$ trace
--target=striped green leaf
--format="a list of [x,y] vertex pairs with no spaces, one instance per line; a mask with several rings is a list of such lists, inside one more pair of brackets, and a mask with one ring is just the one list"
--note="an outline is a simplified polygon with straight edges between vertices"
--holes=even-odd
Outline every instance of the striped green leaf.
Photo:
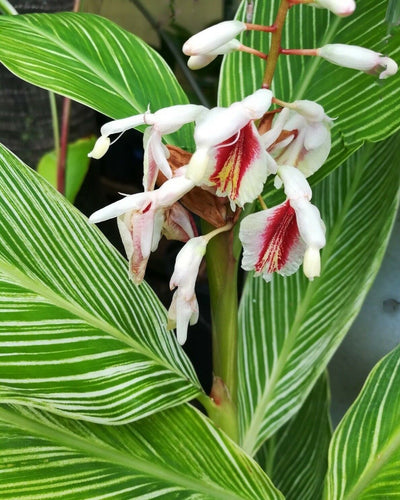
[[128,278],[126,262],[112,247],[96,228],[88,224],[87,220],[46,182],[3,147],[0,148],[0,396],[4,402],[29,404],[63,414],[99,422],[114,423],[128,422],[194,398],[201,390],[193,369],[171,332],[166,331],[166,313],[146,283],[135,287]]
[[[153,111],[171,105],[188,103],[187,98],[172,72],[163,59],[142,40],[102,17],[89,14],[65,13],[37,14],[0,17],[0,61],[19,77],[31,83],[71,98],[95,109],[113,118],[121,118],[143,112],[149,107]],[[170,137],[170,141],[182,147],[191,147],[192,140],[189,126]]]
[[283,494],[287,500],[317,500],[322,498],[324,481],[328,463],[328,449],[331,436],[331,428],[329,412],[329,390],[327,377],[323,375],[317,383],[308,397],[298,414],[263,445],[257,455],[257,460]]
[[[274,94],[283,100],[307,99],[314,100],[323,105],[328,115],[335,119],[332,130],[333,140],[332,151],[326,164],[312,177],[312,182],[316,183],[337,167],[366,140],[375,141],[384,139],[400,128],[400,114],[398,110],[398,89],[400,85],[400,73],[384,81],[357,71],[338,67],[314,57],[294,56],[280,56],[272,87]],[[345,43],[363,46],[388,55],[400,63],[400,27],[388,36],[385,18],[388,0],[364,0],[357,3],[356,12],[348,18],[340,19],[323,9],[315,9],[309,6],[294,6],[290,11],[284,30],[282,46],[289,48],[313,48],[329,43]],[[219,98],[221,104],[226,105],[251,93],[261,85],[265,64],[261,59],[242,53],[235,53],[225,57],[222,69]],[[280,0],[276,0],[254,0],[254,23],[273,24]],[[243,43],[268,53],[270,34],[257,32],[245,33],[241,36]],[[247,1],[243,1],[237,17],[244,20]]]
[[154,498],[196,500],[253,500],[257,499],[280,500],[284,499],[257,464],[194,409],[184,405],[144,419],[134,424],[122,426],[104,426],[71,420],[29,409],[7,407],[3,405],[0,409],[1,452],[0,457],[0,498],[5,499],[68,499],[109,498],[147,500]]
[[299,409],[357,314],[378,269],[387,243],[399,200],[399,171],[397,159],[400,152],[399,136],[385,142],[363,148],[339,169],[319,184],[315,190],[313,200],[320,209],[327,228],[327,244],[322,253],[322,275],[311,283],[299,272],[287,278],[277,276],[268,284],[261,278],[248,277],[243,296],[240,311],[239,368],[239,396],[241,443],[249,454],[256,452],[265,440],[272,435]]
[[400,498],[400,401],[399,396],[400,374],[400,347],[397,347],[377,364],[369,376],[358,398],[346,414],[336,430],[333,437],[329,453],[329,466],[326,483],[325,500],[374,500],[394,498]]

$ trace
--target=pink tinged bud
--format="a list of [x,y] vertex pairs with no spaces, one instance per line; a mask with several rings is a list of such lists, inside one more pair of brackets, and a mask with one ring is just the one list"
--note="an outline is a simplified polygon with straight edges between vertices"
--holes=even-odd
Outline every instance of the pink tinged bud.
[[168,314],[168,326],[172,328],[176,325],[178,342],[182,344],[186,341],[188,324],[196,324],[198,317],[198,309],[197,300],[195,294],[195,285],[201,261],[205,253],[208,240],[204,237],[200,236],[189,240],[177,255],[174,271],[170,281],[170,289],[178,288],[174,295]]
[[243,245],[242,268],[247,271],[254,270],[256,276],[262,275],[266,281],[270,281],[274,271],[284,276],[292,274],[297,271],[301,263],[305,249],[304,243],[301,239],[297,225],[295,211],[287,201],[276,207],[246,216],[241,223],[239,237]]
[[233,20],[235,21],[225,21],[210,27],[194,35],[185,42],[182,48],[183,53],[189,56],[206,55],[218,49],[220,46],[225,45],[246,29],[246,24],[240,21]]
[[143,186],[146,191],[150,191],[153,190],[156,182],[159,170],[164,174],[167,179],[172,178],[172,171],[167,160],[169,157],[169,150],[161,143],[161,134],[156,130],[151,127],[145,130],[143,138],[144,150],[143,169],[144,173],[143,178]]
[[397,63],[393,60],[369,49],[357,46],[341,44],[329,44],[317,49],[317,54],[333,64],[366,72],[372,74],[379,74],[379,79],[385,79],[395,74],[398,69]]
[[88,153],[88,157],[91,157],[95,159],[99,159],[103,157],[108,150],[110,145],[110,141],[109,137],[101,135],[97,140],[92,151]]
[[169,208],[165,210],[165,217],[162,232],[165,237],[169,240],[176,240],[186,242],[190,239],[195,237],[198,235],[194,220],[190,213],[180,204],[180,203],[176,203]]
[[324,8],[329,10],[338,16],[345,17],[351,15],[355,11],[356,5],[354,0],[315,0],[312,4],[308,4],[320,8]]

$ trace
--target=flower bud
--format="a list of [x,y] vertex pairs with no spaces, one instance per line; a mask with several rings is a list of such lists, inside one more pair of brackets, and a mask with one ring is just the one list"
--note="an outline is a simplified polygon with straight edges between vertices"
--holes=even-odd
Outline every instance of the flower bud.
[[345,17],[350,15],[355,11],[356,5],[354,0],[316,0],[310,5],[320,8],[324,8],[329,10],[336,15],[341,17]]
[[88,153],[88,157],[94,158],[95,159],[99,159],[103,157],[108,150],[110,145],[110,138],[106,136],[102,135],[97,140],[94,146],[92,151]]
[[246,29],[246,24],[240,21],[234,20],[232,21],[225,21],[212,26],[194,35],[185,42],[182,49],[183,53],[189,56],[206,55],[211,53],[223,45],[225,45]]
[[336,65],[363,71],[367,73],[374,74],[380,73],[379,78],[384,79],[395,74],[398,70],[398,66],[396,62],[390,58],[382,56],[381,54],[365,48],[357,46],[342,44],[329,44],[317,49],[317,55]]

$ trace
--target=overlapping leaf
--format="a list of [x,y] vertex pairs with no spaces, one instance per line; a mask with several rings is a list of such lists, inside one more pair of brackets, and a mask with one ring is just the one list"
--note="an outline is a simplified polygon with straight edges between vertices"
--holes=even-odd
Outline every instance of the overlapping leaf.
[[[89,106],[113,118],[120,118],[145,112],[148,107],[153,111],[166,106],[187,103],[187,98],[170,69],[162,58],[143,41],[104,18],[90,14],[58,13],[56,14],[36,14],[0,17],[0,61],[18,76],[36,85],[66,96]],[[168,139],[181,147],[190,147],[192,143],[189,126]]]
[[1,499],[64,498],[70,499],[111,498],[145,500],[152,498],[205,500],[249,500],[260,499],[279,500],[283,498],[256,463],[252,460],[194,409],[185,405],[125,426],[103,426],[71,420],[29,409],[0,407],[0,426],[1,442],[0,469],[1,473],[0,494]]
[[323,376],[317,383],[308,397],[298,414],[263,445],[258,454],[257,459],[274,483],[282,492],[287,500],[317,500],[322,498],[324,481],[327,469],[328,455],[328,450],[331,434],[331,429],[329,413],[329,391],[327,377]]
[[[354,70],[342,68],[313,57],[280,56],[272,87],[274,94],[284,100],[306,99],[315,100],[324,106],[327,114],[335,119],[333,130],[333,147],[328,161],[320,171],[311,178],[312,183],[316,183],[339,165],[366,140],[377,141],[388,137],[400,127],[400,114],[398,110],[398,91],[400,84],[400,73],[384,81]],[[400,29],[393,30],[392,35],[388,35],[388,28],[385,20],[387,0],[364,0],[357,3],[356,12],[348,18],[340,19],[323,9],[315,9],[309,6],[294,6],[291,10],[284,28],[283,46],[289,48],[313,48],[329,43],[344,43],[363,46],[390,56],[400,63]],[[240,99],[260,87],[266,62],[247,54],[235,53],[225,57],[218,98],[223,106]],[[264,1],[254,0],[254,23],[273,24],[280,0]],[[270,35],[253,31],[242,36],[243,43],[268,53]],[[243,19],[247,1],[243,1],[237,17]]]
[[133,420],[189,400],[199,393],[200,388],[190,363],[170,332],[165,329],[165,313],[158,300],[146,284],[135,286],[128,279],[126,262],[88,221],[50,186],[2,146],[0,152],[0,391],[3,401],[30,404],[68,415],[109,423],[120,423]]
[[398,498],[400,493],[400,402],[399,395],[400,373],[400,348],[399,346],[375,366],[355,403],[346,414],[333,436],[329,456],[329,467],[327,477],[325,495],[325,500],[374,500],[388,498]]
[[320,208],[327,227],[327,244],[322,254],[323,264],[321,277],[309,283],[300,272],[288,278],[277,276],[268,284],[260,278],[248,277],[240,309],[241,333],[239,343],[239,396],[241,440],[245,450],[252,454],[298,410],[354,319],[378,269],[390,232],[399,199],[399,171],[397,161],[400,150],[399,136],[383,143],[361,150],[346,164],[318,185],[313,197],[314,203]]

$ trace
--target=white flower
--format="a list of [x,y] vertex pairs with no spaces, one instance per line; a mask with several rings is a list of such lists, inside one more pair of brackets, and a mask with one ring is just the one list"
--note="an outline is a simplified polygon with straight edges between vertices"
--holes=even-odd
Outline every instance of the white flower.
[[220,47],[226,44],[235,38],[235,37],[246,29],[246,24],[240,21],[235,20],[231,21],[225,21],[212,26],[194,35],[185,42],[182,48],[183,53],[188,56],[209,55]]
[[338,16],[345,17],[350,15],[355,11],[356,5],[354,0],[314,0],[314,2],[307,5],[316,6],[314,7],[324,8],[329,10]]
[[118,216],[117,222],[121,237],[129,262],[130,277],[138,285],[143,279],[150,252],[155,251],[163,233],[170,239],[185,241],[195,236],[196,230],[188,212],[178,205],[174,206],[176,202],[194,186],[183,174],[165,182],[158,190],[130,195],[96,212],[89,218],[90,222],[97,223]]
[[272,95],[271,90],[261,89],[241,101],[233,104],[227,108],[214,108],[197,123],[194,135],[196,146],[196,150],[189,163],[186,176],[198,185],[214,186],[217,196],[227,196],[231,202],[232,208],[236,205],[242,206],[246,203],[254,200],[262,190],[264,184],[268,174],[274,170],[275,162],[269,157],[260,141],[260,137],[254,125],[253,121],[262,117],[269,108],[271,103]]
[[325,246],[325,227],[321,219],[318,209],[310,203],[311,195],[311,190],[304,176],[298,169],[288,166],[279,167],[278,174],[284,183],[285,193],[288,199],[283,203],[273,208],[249,215],[242,220],[240,228],[239,237],[243,245],[243,252],[242,267],[246,270],[254,270],[256,275],[262,275],[267,282],[271,279],[274,272],[286,276],[295,273],[303,260],[304,274],[311,280],[320,274],[320,259],[319,250]]
[[385,79],[395,74],[398,69],[397,63],[392,59],[369,49],[357,46],[342,44],[329,44],[317,49],[317,54],[328,61],[337,65],[362,71],[372,74],[379,74],[379,79]]
[[279,165],[290,165],[295,166],[304,173],[306,177],[310,176],[322,166],[329,154],[331,146],[331,139],[330,130],[332,121],[325,113],[323,107],[313,101],[301,100],[292,103],[281,111],[275,120],[270,131],[262,136],[264,146]]
[[174,294],[171,305],[168,312],[168,327],[172,328],[176,327],[178,341],[181,345],[185,343],[187,336],[187,329],[189,324],[193,325],[197,322],[199,313],[197,299],[195,293],[195,285],[200,264],[205,254],[208,238],[203,236],[190,239],[177,255],[174,271],[170,281],[170,290],[178,287]]
[[179,105],[163,108],[153,113],[148,112],[119,120],[115,120],[104,124],[101,128],[101,136],[96,143],[94,149],[88,155],[98,159],[102,157],[106,152],[110,144],[109,136],[113,134],[120,134],[129,129],[144,125],[149,126],[144,135],[144,178],[143,183],[146,190],[150,190],[154,188],[159,168],[168,179],[172,177],[172,172],[167,160],[169,155],[168,151],[162,143],[162,136],[175,132],[185,124],[194,121],[200,117],[200,115],[208,111],[204,106],[187,104],[188,105]]

